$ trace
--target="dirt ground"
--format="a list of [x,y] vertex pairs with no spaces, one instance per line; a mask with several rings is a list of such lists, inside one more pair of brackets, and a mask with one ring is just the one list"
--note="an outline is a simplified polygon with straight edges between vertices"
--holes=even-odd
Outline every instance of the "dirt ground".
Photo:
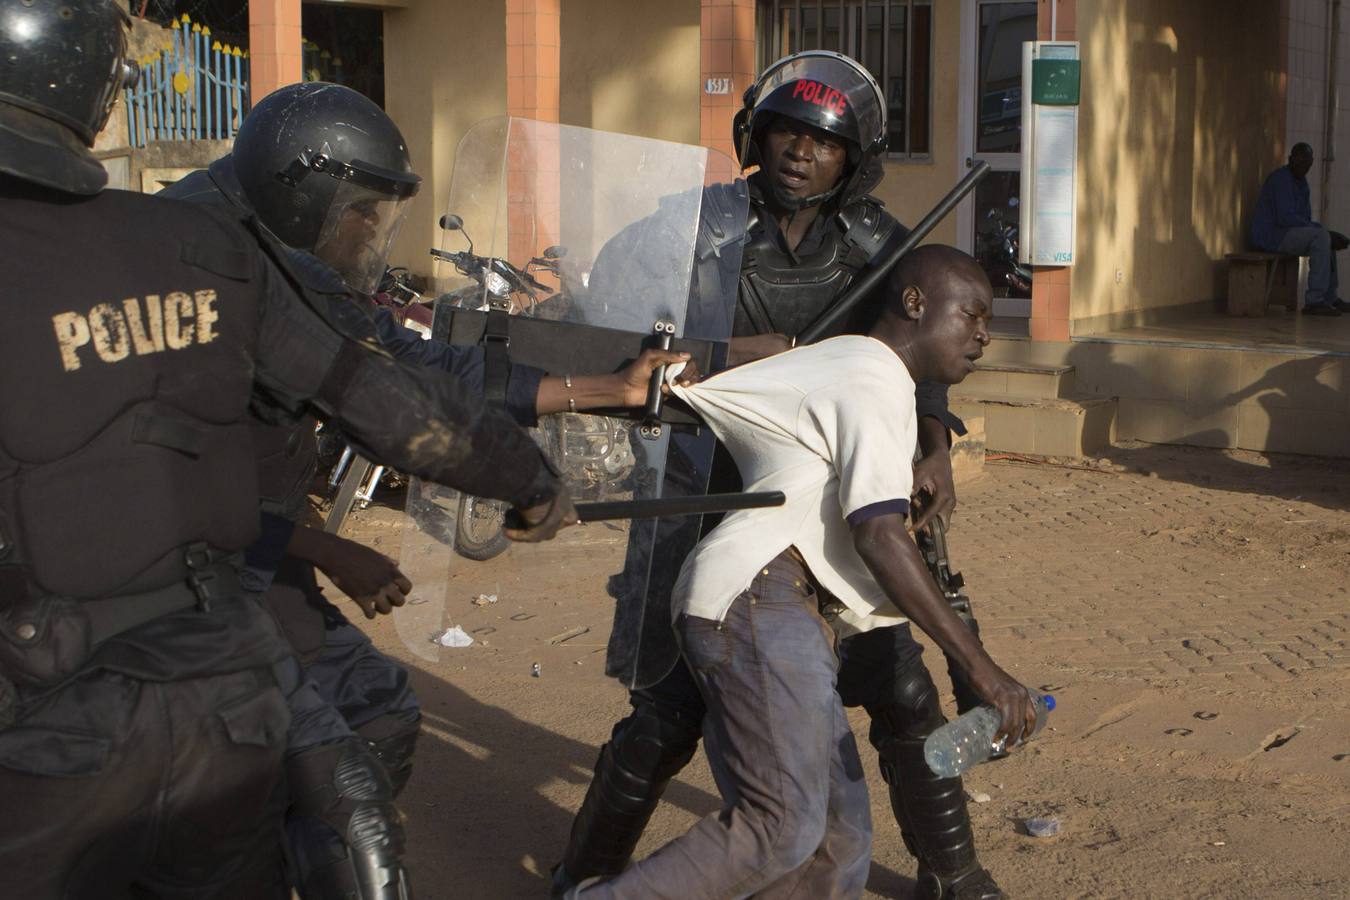
[[[970,805],[982,861],[1016,898],[1350,898],[1350,463],[1175,447],[1120,447],[1089,466],[991,459],[982,475],[963,485],[950,541],[993,656],[1028,685],[1052,690],[1060,703],[1045,734],[1026,749],[967,775],[967,792],[989,799]],[[626,708],[626,692],[603,675],[603,652],[612,610],[603,585],[622,555],[623,531],[589,524],[544,547],[518,548],[490,563],[457,562],[448,580],[446,625],[461,625],[477,642],[429,662],[406,650],[388,618],[370,626],[376,643],[411,666],[426,718],[414,776],[404,796],[414,886],[425,899],[546,897],[546,871],[559,857],[600,745]],[[900,840],[866,735],[866,715],[852,715],[868,770],[876,835],[868,897],[908,898],[915,866]],[[701,754],[670,789],[638,853],[647,854],[720,804]],[[343,533],[397,556],[399,513],[378,504],[355,514]],[[1056,837],[1032,838],[1021,823],[1029,816],[1053,816],[1061,826]],[[939,685],[947,684],[939,655],[927,655]],[[478,594],[495,594],[498,602],[475,606]]]

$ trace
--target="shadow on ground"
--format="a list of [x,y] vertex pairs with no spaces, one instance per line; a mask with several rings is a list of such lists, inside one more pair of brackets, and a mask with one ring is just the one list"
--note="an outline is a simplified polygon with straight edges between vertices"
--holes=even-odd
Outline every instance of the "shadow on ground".
[[1301,501],[1334,510],[1350,510],[1350,460],[1311,457],[1288,454],[1267,454],[1189,446],[1136,444],[1131,446],[1109,448],[1100,455],[1103,459],[1132,471],[1153,475],[1161,479],[1219,490]]
[[[409,848],[408,862],[417,895],[465,900],[548,896],[547,872],[563,853],[575,809],[588,785],[599,748],[555,733],[473,696],[437,676],[412,667],[412,680],[423,706],[424,725],[417,752],[413,776],[399,803],[408,819]],[[663,801],[694,817],[707,814],[721,805],[717,795],[676,780],[669,788]],[[914,881],[874,862],[867,888],[882,897],[906,900],[913,895]],[[876,828],[896,828],[888,810],[877,810]],[[596,715],[611,715],[608,706]]]

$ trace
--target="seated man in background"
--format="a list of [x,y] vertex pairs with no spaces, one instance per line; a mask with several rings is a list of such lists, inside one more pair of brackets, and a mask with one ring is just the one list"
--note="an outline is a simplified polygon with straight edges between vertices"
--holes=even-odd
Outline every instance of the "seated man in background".
[[1287,164],[1271,173],[1264,182],[1253,218],[1251,240],[1256,248],[1267,252],[1309,257],[1309,274],[1303,311],[1307,315],[1336,316],[1350,309],[1350,305],[1339,298],[1335,253],[1350,247],[1350,239],[1338,232],[1331,231],[1312,219],[1309,187],[1306,178],[1314,160],[1313,150],[1308,143],[1298,143],[1292,148]]
[[836,638],[830,621],[843,606],[863,630],[912,620],[969,673],[976,692],[1002,714],[1001,734],[1013,744],[1034,728],[1036,713],[1028,690],[997,666],[941,596],[905,526],[913,484],[911,467],[895,461],[912,457],[917,441],[914,382],[924,379],[953,385],[967,377],[987,342],[992,303],[990,283],[971,257],[949,247],[925,246],[904,257],[887,283],[884,311],[868,336],[842,336],[739,366],[675,393],[695,408],[732,453],[748,491],[783,490],[788,501],[781,507],[732,513],[699,544],[682,569],[672,600],[676,631],[707,708],[703,726],[706,754],[724,800],[723,809],[702,819],[687,833],[608,881],[584,882],[566,896],[719,900],[749,896],[829,898],[861,897],[868,875],[871,844],[870,812],[863,771],[837,688]]

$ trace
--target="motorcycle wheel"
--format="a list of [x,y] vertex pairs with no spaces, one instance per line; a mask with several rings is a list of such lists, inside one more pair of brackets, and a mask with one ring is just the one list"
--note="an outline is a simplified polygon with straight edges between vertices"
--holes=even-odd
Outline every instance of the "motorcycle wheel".
[[511,543],[503,532],[506,507],[502,502],[463,494],[460,500],[456,519],[455,552],[464,557],[476,561],[485,561],[502,554]]

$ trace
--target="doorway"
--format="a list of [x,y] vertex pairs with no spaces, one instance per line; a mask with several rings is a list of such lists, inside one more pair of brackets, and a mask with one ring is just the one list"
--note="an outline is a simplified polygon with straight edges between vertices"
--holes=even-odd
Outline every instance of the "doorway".
[[303,55],[303,77],[305,81],[325,81],[349,86],[383,108],[385,99],[384,73],[383,10],[305,1],[302,10]]
[[975,256],[989,275],[995,290],[994,313],[998,319],[1025,320],[1032,314],[1029,284],[1009,270],[1015,266],[1019,215],[1022,136],[1022,44],[1037,39],[1037,3],[1024,0],[962,0],[961,65],[958,138],[959,165],[968,168],[981,160],[989,162],[991,171],[959,206],[957,218],[959,247]]

